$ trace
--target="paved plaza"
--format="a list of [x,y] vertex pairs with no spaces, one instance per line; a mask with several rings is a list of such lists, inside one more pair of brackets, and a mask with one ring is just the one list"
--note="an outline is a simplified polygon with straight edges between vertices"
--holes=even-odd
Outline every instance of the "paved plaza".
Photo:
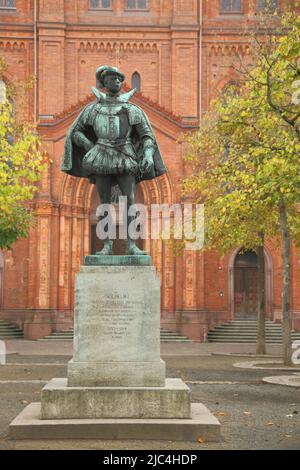
[[[64,440],[56,441],[11,441],[8,436],[8,425],[29,403],[40,401],[40,392],[44,385],[53,377],[66,377],[67,363],[72,355],[72,342],[38,342],[17,340],[7,342],[7,364],[0,366],[0,449],[102,449],[106,450],[125,449],[169,450],[254,449],[300,449],[300,388],[263,383],[262,379],[267,376],[283,376],[285,371],[275,369],[271,371],[262,369],[234,367],[238,363],[261,360],[255,356],[255,344],[162,344],[162,357],[167,363],[167,377],[180,377],[191,388],[192,402],[203,402],[215,415],[222,424],[222,441],[218,443],[205,443],[199,435],[199,442],[121,441]],[[280,359],[280,346],[271,344],[268,348],[268,361]],[[287,371],[288,376],[294,372]]]

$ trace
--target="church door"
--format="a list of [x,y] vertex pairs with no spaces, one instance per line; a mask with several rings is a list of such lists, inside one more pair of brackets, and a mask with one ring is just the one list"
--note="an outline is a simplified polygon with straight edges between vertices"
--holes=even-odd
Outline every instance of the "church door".
[[239,252],[236,258],[234,269],[234,303],[235,315],[249,316],[253,316],[257,315],[258,293],[258,279],[257,256],[255,252]]

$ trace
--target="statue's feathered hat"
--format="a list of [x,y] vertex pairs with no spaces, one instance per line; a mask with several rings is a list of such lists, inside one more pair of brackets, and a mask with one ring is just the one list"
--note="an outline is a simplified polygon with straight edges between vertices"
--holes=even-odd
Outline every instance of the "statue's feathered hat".
[[109,65],[104,65],[97,68],[96,73],[97,88],[104,88],[104,83],[103,81],[106,75],[111,74],[117,74],[123,83],[125,79],[125,75],[116,67],[108,66]]

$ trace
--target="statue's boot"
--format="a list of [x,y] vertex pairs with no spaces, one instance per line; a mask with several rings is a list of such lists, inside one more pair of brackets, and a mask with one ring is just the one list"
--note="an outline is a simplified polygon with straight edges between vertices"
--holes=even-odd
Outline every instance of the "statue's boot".
[[128,255],[141,256],[148,255],[148,253],[147,252],[142,250],[137,246],[133,240],[129,239],[126,244],[126,253],[124,254]]
[[98,255],[112,255],[113,253],[113,242],[111,240],[107,239],[105,240],[104,241],[104,245],[103,249],[99,252],[95,253]]

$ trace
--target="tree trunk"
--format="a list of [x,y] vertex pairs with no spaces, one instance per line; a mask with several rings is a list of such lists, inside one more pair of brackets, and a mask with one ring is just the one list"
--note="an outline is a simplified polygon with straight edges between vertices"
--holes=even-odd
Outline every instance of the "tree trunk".
[[282,200],[279,205],[280,217],[280,227],[282,242],[282,273],[283,277],[282,290],[282,330],[283,352],[283,360],[285,365],[291,365],[292,348],[291,347],[291,324],[290,311],[291,289],[291,263],[290,259],[291,253],[291,244],[289,232],[285,202]]
[[256,353],[260,355],[266,355],[265,332],[265,270],[264,247],[264,239],[263,234],[261,234],[262,244],[257,248],[258,270],[258,308],[257,331],[257,340]]

